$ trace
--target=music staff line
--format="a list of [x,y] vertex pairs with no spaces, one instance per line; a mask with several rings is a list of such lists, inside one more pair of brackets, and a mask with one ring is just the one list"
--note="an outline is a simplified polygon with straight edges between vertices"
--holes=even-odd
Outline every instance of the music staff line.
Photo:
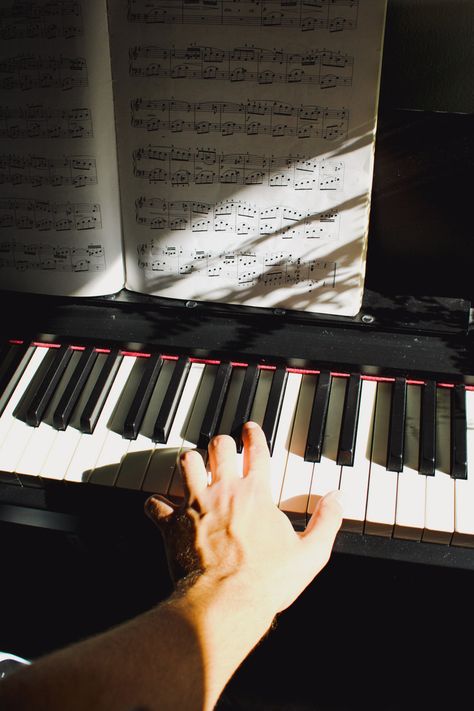
[[227,154],[204,148],[176,148],[172,146],[157,146],[149,145],[135,150],[132,155],[134,177],[146,180],[151,184],[166,183],[174,186],[205,185],[213,184],[254,185],[266,184],[271,187],[291,187],[296,190],[337,190],[343,188],[344,164],[340,161],[325,161],[298,155],[280,156],[231,153]]
[[54,187],[71,186],[77,188],[92,184],[97,184],[98,180],[97,175],[95,158],[87,156],[66,156],[62,158],[54,159],[31,155],[25,156],[9,154],[0,154],[0,184],[23,185],[29,184],[35,187],[45,185]]
[[46,57],[30,54],[23,54],[0,61],[0,90],[22,90],[56,88],[65,91],[78,87],[88,87],[88,74],[86,58],[80,57]]
[[128,21],[132,23],[149,24],[175,24],[222,25],[255,27],[296,28],[305,31],[326,30],[333,32],[356,29],[359,0],[294,0],[290,3],[278,0],[214,0],[210,3],[206,0],[170,0],[164,3],[159,0],[128,0]]
[[60,109],[37,105],[22,107],[0,107],[0,138],[7,137],[11,139],[22,138],[88,138],[93,136],[92,118],[90,109],[86,108]]
[[152,77],[182,79],[226,80],[232,82],[250,81],[260,84],[287,83],[300,83],[318,86],[323,90],[352,84],[354,57],[327,50],[312,50],[303,54],[282,52],[283,50],[268,50],[251,46],[238,47],[231,50],[191,45],[184,49],[169,49],[149,45],[132,47],[129,51],[129,75],[136,77]]
[[20,198],[0,197],[0,228],[32,229],[39,231],[63,231],[101,229],[102,225],[101,208],[99,204],[89,203],[55,203],[27,198]]
[[187,230],[193,233],[234,233],[239,236],[250,237],[278,234],[282,239],[314,239],[333,240],[339,237],[340,214],[335,209],[320,213],[300,210],[291,207],[279,205],[263,208],[247,201],[230,199],[217,203],[209,203],[194,201],[176,201],[168,202],[159,198],[148,198],[141,196],[135,200],[135,214],[137,223],[151,229],[171,232]]
[[286,252],[246,252],[236,251],[223,253],[203,250],[187,250],[180,246],[159,247],[152,243],[145,243],[137,245],[137,266],[151,276],[171,276],[177,278],[196,273],[201,277],[217,281],[224,279],[239,287],[247,287],[262,284],[269,288],[281,286],[299,286],[310,292],[315,288],[325,286],[336,287],[337,263],[318,259],[303,259]]
[[47,243],[19,243],[12,240],[0,242],[0,268],[13,268],[19,271],[47,271],[70,272],[92,272],[103,271],[106,265],[104,247],[100,244],[90,244],[85,247],[70,245],[54,245]]
[[8,7],[0,9],[0,39],[4,40],[41,38],[48,39],[55,39],[61,37],[69,39],[75,37],[82,36],[84,31],[83,24],[81,4],[79,0],[48,0],[43,3],[26,1],[20,3],[16,2]]
[[[249,100],[245,103],[223,102],[195,102],[136,98],[131,101],[131,126],[149,131],[165,130],[178,133],[193,131],[199,134],[218,132],[224,137],[236,134],[257,135],[267,135],[274,137],[294,136],[300,138],[316,137],[331,141],[347,135],[349,120],[349,110],[343,107],[336,108],[314,105],[304,105],[296,106],[281,101],[263,100]],[[232,115],[237,116],[237,120],[227,119]]]

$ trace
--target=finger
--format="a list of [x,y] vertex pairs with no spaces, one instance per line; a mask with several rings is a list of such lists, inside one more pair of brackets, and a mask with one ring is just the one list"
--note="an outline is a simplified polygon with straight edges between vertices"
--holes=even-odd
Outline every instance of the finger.
[[227,435],[218,435],[212,439],[208,447],[209,459],[209,466],[213,482],[218,481],[226,477],[238,477],[236,447],[234,439]]
[[189,450],[180,455],[180,466],[185,492],[189,501],[191,504],[198,499],[202,492],[207,488],[208,478],[206,468],[202,456],[195,450]]
[[269,478],[270,466],[270,455],[264,432],[258,424],[253,422],[248,422],[243,425],[242,432],[242,437],[244,454],[243,463],[243,472],[244,476],[248,476],[251,472],[257,472],[264,477]]
[[332,491],[321,498],[302,536],[303,540],[309,545],[316,549],[317,555],[324,566],[330,556],[336,536],[341,526],[343,518],[343,509],[342,496],[340,491]]
[[170,520],[176,509],[167,499],[159,495],[153,495],[148,498],[145,503],[145,512],[152,521],[159,526],[163,526]]

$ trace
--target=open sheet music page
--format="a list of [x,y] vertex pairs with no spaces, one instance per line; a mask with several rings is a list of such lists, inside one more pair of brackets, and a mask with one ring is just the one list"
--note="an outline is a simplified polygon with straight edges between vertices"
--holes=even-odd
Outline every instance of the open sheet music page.
[[1,3],[0,32],[0,288],[54,294],[90,296],[118,291],[124,284],[116,153],[106,5],[105,0],[9,0]]
[[167,297],[353,315],[360,309],[363,288],[378,92],[386,0],[118,0],[109,4],[122,207],[128,289]]

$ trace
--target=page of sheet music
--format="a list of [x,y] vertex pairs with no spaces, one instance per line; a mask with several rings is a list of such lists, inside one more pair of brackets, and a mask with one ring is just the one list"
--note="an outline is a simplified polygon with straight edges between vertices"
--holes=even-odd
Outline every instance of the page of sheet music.
[[122,208],[126,257],[127,286],[132,290],[176,298],[353,315],[360,309],[364,276],[379,78],[385,15],[385,0],[171,0],[120,0],[110,4],[112,71],[114,79]]
[[124,280],[117,170],[106,2],[102,0],[31,0],[26,2],[3,2],[0,20],[0,288],[64,295],[91,296],[116,292],[123,286]]

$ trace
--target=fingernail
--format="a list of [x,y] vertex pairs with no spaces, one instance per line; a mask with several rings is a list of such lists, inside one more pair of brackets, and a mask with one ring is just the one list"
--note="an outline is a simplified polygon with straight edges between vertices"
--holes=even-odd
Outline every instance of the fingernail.
[[254,429],[258,427],[258,424],[252,421],[248,421],[245,423],[245,427],[248,429]]

